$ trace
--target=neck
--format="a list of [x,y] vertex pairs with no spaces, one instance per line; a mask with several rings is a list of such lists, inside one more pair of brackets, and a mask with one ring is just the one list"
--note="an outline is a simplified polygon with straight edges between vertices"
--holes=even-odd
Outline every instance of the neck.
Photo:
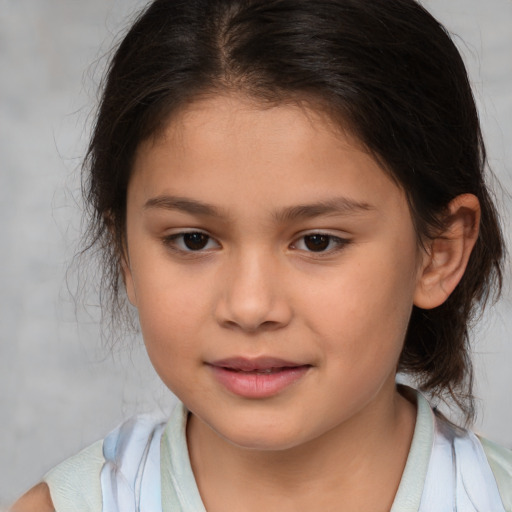
[[344,510],[389,510],[399,484],[412,439],[415,420],[415,407],[395,391],[394,387],[385,400],[381,397],[349,420],[316,438],[286,450],[270,451],[248,449],[231,444],[194,416],[189,419],[187,435],[192,466],[202,498],[209,512],[215,512],[230,508],[245,512],[263,509],[278,510],[339,510],[342,502]]

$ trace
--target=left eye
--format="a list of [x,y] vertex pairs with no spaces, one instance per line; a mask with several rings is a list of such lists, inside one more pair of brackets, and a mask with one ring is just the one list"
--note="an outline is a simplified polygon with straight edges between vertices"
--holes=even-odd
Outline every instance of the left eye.
[[175,249],[187,252],[195,252],[215,248],[219,246],[216,241],[204,232],[195,231],[195,232],[178,233],[167,237],[164,241],[165,244]]
[[331,235],[320,233],[314,233],[301,237],[298,241],[293,244],[293,248],[310,252],[320,253],[334,250],[340,248],[348,243],[348,241],[344,239]]

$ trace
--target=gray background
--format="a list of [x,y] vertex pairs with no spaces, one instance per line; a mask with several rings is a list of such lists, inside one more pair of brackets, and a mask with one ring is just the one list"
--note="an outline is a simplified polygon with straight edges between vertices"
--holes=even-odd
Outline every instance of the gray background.
[[[83,154],[96,96],[96,85],[103,67],[102,53],[108,50],[117,32],[126,25],[129,13],[144,3],[137,0],[0,0],[0,286],[0,507],[36,481],[54,464],[109,432],[124,416],[156,408],[167,410],[172,399],[153,374],[138,340],[124,342],[112,352],[101,343],[97,321],[97,308],[88,308],[88,313],[68,295],[65,274],[79,239],[80,219],[78,168]],[[507,195],[512,189],[512,0],[425,0],[425,5],[461,38],[456,40],[468,64],[480,109],[492,166],[502,185],[496,192],[505,218],[506,232],[510,248],[510,200]],[[512,300],[509,262],[504,299],[487,313],[475,334],[475,358],[477,369],[477,393],[481,400],[477,431],[512,447],[512,342]]]

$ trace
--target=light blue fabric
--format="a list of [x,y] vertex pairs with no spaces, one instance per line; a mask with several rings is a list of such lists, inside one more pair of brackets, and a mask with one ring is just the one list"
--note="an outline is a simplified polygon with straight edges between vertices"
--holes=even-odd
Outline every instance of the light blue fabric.
[[[166,425],[147,416],[130,419],[107,437],[103,444],[103,465],[98,469],[97,452],[93,462],[82,458],[80,468],[82,478],[87,464],[101,482],[101,493],[95,497],[89,496],[87,504],[78,504],[72,509],[60,508],[60,504],[69,502],[78,495],[72,489],[74,484],[85,494],[83,483],[61,469],[77,466],[68,462],[50,473],[46,479],[52,494],[59,497],[55,504],[57,512],[141,512],[206,512],[200,496],[190,463],[186,438],[187,410],[182,404],[178,404]],[[499,462],[504,460],[508,463],[512,461],[512,453],[493,444],[492,469],[482,443],[474,434],[455,427],[436,417],[426,399],[419,393],[413,392],[417,405],[417,419],[411,448],[398,491],[390,512],[512,512],[508,498],[502,502],[494,474],[499,474],[500,487],[509,495],[512,488],[512,468]],[[91,474],[86,480],[91,481]]]
[[159,422],[155,424],[155,420],[150,416],[140,416],[128,420],[105,438],[103,445],[103,453],[105,460],[100,476],[102,492],[103,511],[114,512],[154,512],[161,511],[161,496],[160,443],[165,424]]
[[497,484],[480,442],[474,434],[466,431],[459,431],[444,421],[438,420],[435,424],[434,441],[429,466],[422,497],[419,512],[451,512],[455,511],[468,512],[506,512],[499,494]]
[[512,510],[512,451],[504,448],[484,438],[479,438],[486,455],[487,459],[495,477],[506,511],[511,512]]

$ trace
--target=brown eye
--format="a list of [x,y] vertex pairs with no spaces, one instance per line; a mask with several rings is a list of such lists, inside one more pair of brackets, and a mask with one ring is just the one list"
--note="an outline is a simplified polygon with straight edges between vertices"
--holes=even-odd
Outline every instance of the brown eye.
[[220,248],[220,244],[213,238],[204,232],[196,231],[187,231],[189,232],[184,232],[173,234],[164,238],[163,241],[164,245],[170,249],[179,253],[183,254],[195,252],[205,252]]
[[313,252],[320,252],[325,251],[329,247],[332,237],[328,235],[320,234],[315,234],[311,235],[304,236],[304,244],[307,248],[309,250]]
[[291,246],[294,249],[308,253],[317,254],[320,258],[320,255],[332,255],[344,249],[347,245],[351,243],[349,239],[342,238],[327,233],[315,232],[304,235],[296,240]]
[[209,236],[203,233],[199,232],[193,232],[189,233],[183,234],[183,243],[186,248],[192,251],[197,251],[205,248],[210,238]]

